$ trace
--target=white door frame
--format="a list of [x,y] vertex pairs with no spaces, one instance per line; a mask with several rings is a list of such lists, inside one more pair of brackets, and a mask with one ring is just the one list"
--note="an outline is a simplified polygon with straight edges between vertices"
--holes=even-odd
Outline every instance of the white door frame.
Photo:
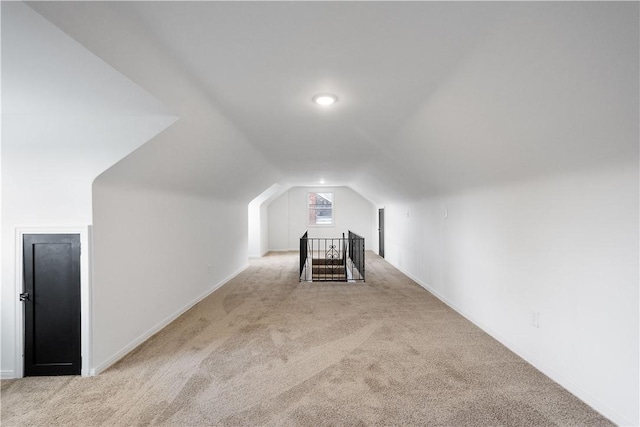
[[91,336],[90,332],[91,322],[91,315],[90,311],[91,303],[90,269],[91,265],[90,259],[91,247],[91,225],[87,226],[67,227],[16,227],[16,267],[15,300],[16,326],[15,341],[16,355],[15,374],[16,378],[22,378],[24,374],[24,304],[19,301],[19,295],[23,290],[23,234],[79,234],[81,247],[80,252],[80,276],[81,326],[81,376],[90,376],[90,362]]

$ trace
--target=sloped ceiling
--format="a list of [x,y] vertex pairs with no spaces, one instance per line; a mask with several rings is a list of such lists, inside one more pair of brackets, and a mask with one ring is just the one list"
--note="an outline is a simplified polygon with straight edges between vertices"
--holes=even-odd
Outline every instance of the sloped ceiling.
[[[137,161],[120,166],[119,175],[133,181],[146,174],[149,182],[165,176],[167,186],[214,194],[229,175],[236,186],[255,196],[275,182],[292,185],[349,185],[376,203],[586,167],[638,157],[638,3],[362,2],[31,2],[27,4],[100,57],[178,112],[183,121],[197,121],[197,133],[187,124],[175,124],[161,145],[166,156],[144,146]],[[239,135],[224,145],[212,144],[220,127],[208,124],[210,113]],[[334,92],[341,100],[331,108],[321,108],[311,103],[311,97],[320,92]]]
[[[4,165],[14,171],[13,178],[28,182],[32,173],[26,166],[27,158],[31,159],[30,167],[58,166],[61,172],[51,175],[43,174],[48,182],[55,181],[54,177],[80,175],[92,179],[178,119],[171,110],[76,42],[24,4],[16,2],[2,4],[2,82],[3,154],[13,159],[16,164]],[[38,157],[46,159],[39,164]]]

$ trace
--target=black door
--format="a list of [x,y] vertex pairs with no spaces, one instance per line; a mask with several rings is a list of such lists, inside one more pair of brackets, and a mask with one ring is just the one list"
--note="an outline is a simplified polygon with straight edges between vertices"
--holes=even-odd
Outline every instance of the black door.
[[379,256],[383,257],[384,259],[384,209],[382,208],[383,209],[379,209],[379,230],[378,228],[379,236]]
[[79,375],[81,371],[80,319],[80,236],[76,234],[25,234],[23,238],[24,292],[21,297],[25,305],[25,325],[24,376],[53,375]]

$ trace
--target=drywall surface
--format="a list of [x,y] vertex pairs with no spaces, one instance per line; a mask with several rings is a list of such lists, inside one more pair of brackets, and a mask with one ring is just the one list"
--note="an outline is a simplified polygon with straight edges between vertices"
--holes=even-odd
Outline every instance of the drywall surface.
[[638,209],[639,196],[637,163],[631,162],[610,167],[483,188],[467,192],[430,198],[403,205],[386,206],[386,259],[413,277],[439,297],[589,404],[617,423],[624,425],[638,425],[639,296]]
[[261,225],[262,227],[261,218],[261,205],[258,201],[254,200],[248,204],[248,255],[252,258],[257,258],[261,256],[261,244],[262,234]]
[[556,3],[541,7],[536,2],[513,5],[519,16],[499,23],[475,45],[472,51],[402,126],[392,140],[390,157],[414,173],[412,197],[386,201],[386,258],[595,408],[620,425],[640,424],[638,402],[638,199],[639,36],[638,3]]
[[638,102],[640,66],[639,2],[600,2],[582,3],[560,2],[507,3],[518,15],[502,21],[490,32],[478,40],[469,53],[414,113],[408,117],[388,146],[389,165],[396,163],[413,173],[410,187],[413,199],[433,194],[466,190],[475,186],[483,186],[617,163],[622,159],[638,158]]
[[268,228],[269,224],[268,217],[268,205],[262,204],[260,207],[260,254],[261,256],[267,253],[269,249],[268,242]]
[[156,100],[22,3],[5,1],[2,5],[2,176],[2,332],[1,375],[8,378],[16,375],[16,303],[16,227],[47,227],[86,226],[92,223],[91,185],[96,176],[176,120]]
[[[274,178],[273,170],[233,124],[212,105],[204,106],[198,111],[186,111],[179,121],[99,176],[94,183],[94,305],[93,366],[97,373],[117,360],[245,266],[248,258],[248,204],[264,183]],[[136,243],[127,248],[120,247],[132,242]],[[142,310],[140,304],[146,304],[150,308]],[[127,293],[135,297],[129,302]]]
[[299,247],[293,248],[290,247],[289,238],[289,192],[287,191],[270,203],[267,208],[268,224],[268,247],[270,251],[284,251],[292,249],[299,249]]
[[248,249],[249,257],[254,258],[258,258],[264,255],[268,250],[268,205],[281,194],[287,190],[279,184],[273,184],[250,202],[248,206]]
[[259,203],[254,200],[249,204],[248,211],[248,254],[250,258],[258,258],[263,256],[268,250],[268,203]]
[[186,309],[247,266],[247,203],[223,201],[187,194],[106,186],[97,181],[94,187],[94,213],[93,356],[95,372],[99,372],[134,348]]
[[100,175],[94,182],[94,270],[93,367],[97,373],[117,360],[233,275],[246,266],[248,255],[248,205],[267,181],[275,182],[275,173],[235,126],[214,105],[202,100],[201,108],[184,111],[179,121]]
[[[340,237],[349,230],[361,235],[365,238],[366,249],[373,249],[372,232],[375,220],[374,215],[375,208],[370,202],[348,187],[293,187],[269,205],[269,250],[299,250],[299,239],[307,229],[310,237]],[[334,226],[308,226],[308,192],[334,192]]]

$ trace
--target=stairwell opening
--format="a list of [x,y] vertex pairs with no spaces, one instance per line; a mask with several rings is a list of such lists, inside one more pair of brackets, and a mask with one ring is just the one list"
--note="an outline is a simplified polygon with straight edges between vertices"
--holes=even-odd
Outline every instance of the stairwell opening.
[[300,239],[300,271],[299,280],[309,282],[354,282],[365,281],[365,238],[351,231],[345,236],[333,238],[313,238],[308,236],[307,230]]

